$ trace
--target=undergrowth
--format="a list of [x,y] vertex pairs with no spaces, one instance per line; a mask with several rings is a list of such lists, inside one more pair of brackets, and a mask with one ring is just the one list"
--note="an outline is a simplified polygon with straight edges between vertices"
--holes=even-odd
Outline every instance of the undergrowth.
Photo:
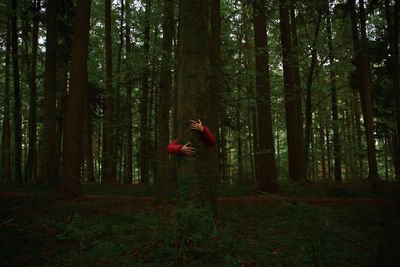
[[[400,209],[398,203],[376,204],[365,204],[361,203],[344,206],[312,206],[299,202],[292,204],[278,198],[279,202],[272,205],[252,206],[242,201],[235,204],[221,203],[215,225],[216,229],[210,229],[207,233],[191,235],[189,228],[186,233],[179,231],[173,206],[160,207],[137,200],[125,200],[114,197],[78,202],[56,201],[52,195],[38,194],[33,196],[0,198],[0,262],[5,266],[11,265],[56,266],[102,266],[106,265],[131,266],[324,266],[394,266],[400,262]],[[192,214],[194,207],[189,207],[185,214]],[[200,223],[194,220],[190,224]]]

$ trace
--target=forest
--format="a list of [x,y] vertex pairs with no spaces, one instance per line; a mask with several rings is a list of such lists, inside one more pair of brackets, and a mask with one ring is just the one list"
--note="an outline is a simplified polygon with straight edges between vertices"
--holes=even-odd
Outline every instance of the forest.
[[399,34],[400,0],[107,0],[5,0],[0,3],[0,159],[0,261],[7,266],[109,266],[200,266],[394,266],[400,262],[400,133]]

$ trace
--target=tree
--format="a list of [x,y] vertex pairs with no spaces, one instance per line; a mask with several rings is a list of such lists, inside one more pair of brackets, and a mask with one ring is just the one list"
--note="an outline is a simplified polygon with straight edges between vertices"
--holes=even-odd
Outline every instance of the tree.
[[393,90],[396,101],[396,119],[397,137],[394,143],[394,149],[395,169],[397,180],[400,180],[400,168],[398,159],[400,155],[400,140],[397,139],[400,135],[400,96],[399,73],[399,50],[398,46],[399,40],[399,22],[400,2],[399,0],[395,0],[393,11],[393,15],[392,17],[389,1],[385,0],[385,5],[386,17],[388,28],[388,36],[390,47],[390,54],[392,74],[392,82]]
[[22,137],[21,130],[21,114],[20,85],[19,67],[18,54],[18,41],[17,18],[17,0],[11,0],[11,9],[12,13],[11,18],[11,30],[12,36],[11,43],[12,49],[13,71],[14,95],[14,109],[13,113],[14,117],[14,144],[15,148],[14,169],[15,180],[18,186],[22,186],[22,177],[21,168],[22,166],[21,161],[22,145],[21,141]]
[[89,36],[90,12],[91,0],[78,0],[74,24],[74,34],[72,46],[71,77],[67,108],[67,117],[66,124],[65,141],[63,153],[63,162],[59,190],[59,198],[77,198],[81,197],[81,186],[80,182],[81,170],[81,163],[83,159],[82,146],[83,148],[83,131],[84,121],[80,118],[83,118],[85,113],[85,98],[87,97],[88,83],[87,64]]
[[46,45],[45,68],[45,80],[43,106],[43,119],[42,144],[40,179],[41,183],[45,184],[49,183],[53,185],[57,184],[58,180],[58,173],[59,169],[53,157],[57,154],[56,113],[56,86],[57,64],[57,41],[58,35],[57,31],[58,25],[58,19],[57,15],[58,5],[58,0],[49,0],[47,7],[47,26]]
[[[216,197],[209,197],[210,192],[207,177],[208,168],[207,161],[206,145],[202,137],[195,132],[188,129],[189,122],[193,119],[200,119],[204,122],[207,122],[206,118],[207,111],[210,101],[207,83],[208,49],[208,0],[196,0],[194,1],[181,1],[180,5],[181,18],[179,22],[180,26],[180,42],[178,82],[178,110],[177,114],[178,134],[178,140],[179,144],[185,144],[189,142],[196,150],[194,157],[179,157],[178,162],[178,176],[180,191],[184,194],[178,197],[182,200],[179,209],[187,210],[194,205],[200,205],[199,209],[196,209],[196,217],[200,220],[210,212],[208,207],[215,207],[217,203],[209,203],[210,200]],[[201,227],[207,227],[211,225],[205,225]]]
[[292,43],[288,7],[291,1],[287,0],[280,0],[279,9],[280,7],[280,26],[282,49],[282,54],[284,78],[285,108],[287,136],[289,160],[289,172],[290,178],[294,181],[305,179],[304,148],[302,134],[303,129],[302,125],[299,121],[298,113],[301,112],[300,106],[298,100],[295,82],[294,70],[292,65],[293,59]]
[[269,72],[268,46],[266,28],[265,3],[261,0],[253,0],[254,19],[255,45],[256,79],[257,103],[258,142],[257,149],[255,152],[260,170],[258,179],[258,186],[260,190],[265,190],[271,193],[278,193],[278,186],[276,180],[275,153],[272,128],[271,106],[270,95]]
[[[210,70],[208,86],[209,86],[209,104],[207,108],[206,119],[207,117],[207,125],[212,133],[217,134],[219,130],[220,114],[219,110],[220,106],[220,94],[223,83],[221,82],[222,76],[221,70],[222,66],[220,46],[221,46],[221,29],[220,0],[212,0],[210,5],[211,13],[210,20],[211,40],[209,50]],[[206,152],[207,165],[209,169],[208,181],[210,193],[210,203],[216,204],[216,183],[217,184],[220,172],[219,161],[219,149],[207,149]],[[214,214],[218,212],[215,204],[211,207]]]
[[140,161],[141,183],[148,183],[149,181],[148,145],[148,141],[149,135],[147,125],[148,121],[147,117],[148,113],[148,95],[149,93],[148,84],[149,68],[148,63],[149,59],[150,37],[150,24],[149,19],[151,8],[150,0],[146,0],[145,11],[144,43],[143,47],[144,61],[144,66],[142,74],[141,100],[140,103]]
[[36,181],[37,177],[37,173],[36,158],[37,154],[36,147],[36,134],[37,122],[36,113],[37,87],[36,82],[37,56],[38,42],[39,20],[41,4],[41,0],[37,0],[32,3],[34,12],[33,19],[32,47],[31,68],[29,72],[30,103],[29,118],[29,149],[27,162],[25,168],[25,180],[28,181],[32,180]]
[[332,38],[331,21],[330,17],[329,4],[326,13],[327,32],[328,38],[328,52],[330,71],[330,75],[332,107],[332,118],[333,136],[334,158],[335,163],[334,164],[334,178],[337,182],[342,180],[341,170],[342,171],[341,165],[340,146],[339,130],[338,107],[337,93],[336,82],[336,76],[334,68],[333,43]]
[[112,59],[112,51],[111,28],[111,0],[105,0],[105,21],[106,55],[106,90],[107,94],[106,98],[105,115],[105,124],[104,128],[105,133],[104,138],[105,138],[104,143],[105,145],[103,149],[103,164],[104,162],[102,177],[102,183],[116,183],[115,171],[114,152],[114,129],[113,125],[114,121],[113,98],[113,90]]
[[163,32],[162,51],[161,71],[160,80],[159,107],[158,115],[157,142],[157,174],[158,176],[156,180],[158,187],[158,201],[163,204],[167,203],[169,196],[169,177],[168,173],[169,163],[169,155],[167,154],[165,149],[169,142],[169,112],[171,100],[172,79],[171,75],[172,57],[172,40],[174,27],[173,6],[173,0],[165,0],[164,5]]
[[[10,91],[9,93],[10,85],[10,79],[9,81],[10,76],[9,71],[10,73],[10,56],[11,44],[10,21],[8,15],[7,22],[6,38],[5,65],[5,90],[4,95],[5,93],[4,106],[4,115],[2,137],[2,164],[3,178],[8,182],[11,178],[11,170],[10,151],[11,147],[10,132]],[[9,6],[7,10],[9,14]]]
[[365,132],[366,136],[368,157],[369,174],[369,178],[372,182],[373,186],[378,178],[375,147],[373,134],[374,130],[372,108],[372,102],[371,85],[369,69],[368,51],[366,34],[365,21],[364,0],[359,1],[360,21],[360,26],[361,40],[359,40],[357,26],[355,5],[354,4],[354,0],[350,0],[352,27],[352,34],[358,80],[358,84],[363,116]]

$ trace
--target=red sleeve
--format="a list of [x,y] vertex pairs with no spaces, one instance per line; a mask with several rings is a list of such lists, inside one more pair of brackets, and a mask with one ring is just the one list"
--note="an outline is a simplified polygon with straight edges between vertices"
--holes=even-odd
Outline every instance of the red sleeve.
[[167,152],[171,154],[182,154],[182,151],[181,153],[180,148],[183,146],[177,144],[178,140],[176,137],[167,147]]
[[214,146],[215,142],[216,142],[215,138],[206,126],[203,126],[204,129],[203,129],[202,133],[203,137],[205,140],[207,144],[207,146]]

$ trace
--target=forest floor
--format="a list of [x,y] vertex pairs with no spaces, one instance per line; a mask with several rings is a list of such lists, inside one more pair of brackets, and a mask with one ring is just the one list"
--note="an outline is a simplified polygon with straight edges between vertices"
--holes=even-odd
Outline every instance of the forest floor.
[[[5,184],[0,184],[0,260],[3,266],[121,266],[323,266],[397,266],[400,262],[400,197],[399,184],[385,183],[374,189],[367,184],[357,183],[338,184],[334,183],[305,184],[281,183],[281,195],[260,194],[250,186],[240,186],[220,185],[218,199],[219,215],[212,230],[200,233],[180,231],[174,205],[158,206],[154,204],[154,188],[150,186],[122,186],[82,185],[85,201],[71,201],[57,200],[54,190],[44,187],[33,187],[17,190]],[[200,221],[188,221],[193,230]]]

